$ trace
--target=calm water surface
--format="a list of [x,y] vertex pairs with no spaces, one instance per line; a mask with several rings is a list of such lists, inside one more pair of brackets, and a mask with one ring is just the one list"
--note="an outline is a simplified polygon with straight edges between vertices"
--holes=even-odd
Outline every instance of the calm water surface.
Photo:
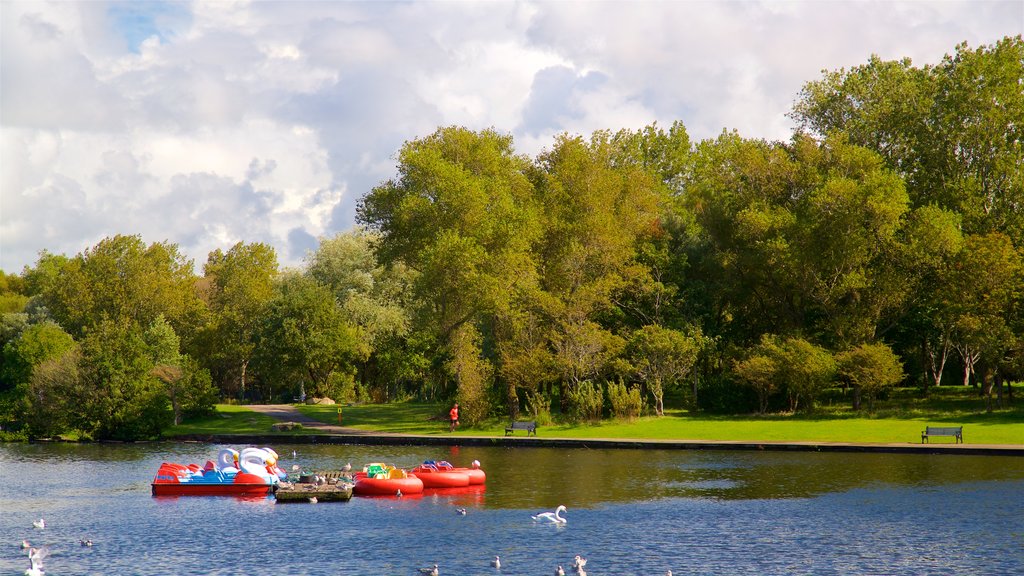
[[[648,574],[768,575],[773,574],[880,575],[1024,574],[1024,458],[965,456],[675,451],[276,445],[285,468],[330,469],[382,460],[408,468],[425,459],[447,459],[460,466],[478,458],[489,476],[484,492],[396,498],[356,498],[346,503],[276,505],[274,500],[221,497],[153,498],[149,485],[161,461],[202,463],[213,458],[222,445],[157,443],[134,445],[0,445],[0,574],[22,574],[28,565],[21,540],[52,549],[45,567],[48,575],[278,574],[283,575],[417,575],[419,568],[439,563],[441,575],[551,575],[560,563],[568,572],[575,554],[587,557],[590,576]],[[563,504],[568,508],[565,527],[534,524],[529,515]],[[495,554],[503,559],[500,573],[488,565]],[[33,529],[32,521],[41,517],[47,521],[46,530]],[[92,548],[79,547],[81,537],[95,541]],[[455,507],[468,507],[468,515],[456,515]]]

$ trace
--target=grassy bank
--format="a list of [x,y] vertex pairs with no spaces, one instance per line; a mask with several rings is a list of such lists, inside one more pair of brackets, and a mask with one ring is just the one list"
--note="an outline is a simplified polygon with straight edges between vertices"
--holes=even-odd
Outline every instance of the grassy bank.
[[[694,414],[681,410],[668,410],[664,417],[647,416],[630,421],[612,419],[590,424],[555,423],[538,427],[540,437],[666,439],[738,441],[919,443],[921,431],[928,425],[964,425],[964,442],[971,444],[1024,444],[1024,401],[1018,399],[1017,406],[987,413],[983,401],[970,389],[948,387],[933,392],[928,399],[922,399],[917,389],[896,390],[886,399],[877,403],[873,412],[854,412],[839,392],[828,398],[811,414],[733,415],[725,416]],[[343,425],[364,430],[411,434],[448,435],[447,406],[419,403],[397,403],[384,405],[366,404],[343,407]],[[219,406],[216,417],[175,427],[166,435],[189,434],[267,433],[274,420],[238,406]],[[453,435],[504,436],[505,418],[493,418],[474,428],[460,428]],[[298,407],[303,413],[322,422],[337,424],[337,411],[334,406],[303,406]],[[280,433],[284,435],[311,433],[307,429]],[[951,442],[951,438],[935,438],[932,442]]]

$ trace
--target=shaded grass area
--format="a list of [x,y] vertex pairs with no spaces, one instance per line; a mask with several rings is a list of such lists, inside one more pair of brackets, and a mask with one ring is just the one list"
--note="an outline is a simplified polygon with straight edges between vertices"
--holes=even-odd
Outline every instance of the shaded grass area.
[[[945,387],[933,391],[926,400],[917,389],[898,389],[876,403],[874,412],[854,412],[841,390],[831,391],[811,414],[727,415],[694,414],[680,409],[668,410],[664,417],[645,416],[631,421],[609,419],[596,423],[557,423],[537,428],[540,437],[635,439],[808,442],[918,443],[926,425],[964,425],[964,441],[969,444],[1024,444],[1024,401],[1018,399],[1015,407],[986,412],[984,401],[971,388]],[[448,435],[447,405],[407,402],[403,403],[342,406],[342,425],[365,430],[407,434]],[[218,406],[218,417],[176,427],[165,435],[216,433],[267,433],[274,419],[235,406]],[[460,427],[453,436],[503,436],[507,418],[494,417],[473,428]],[[296,407],[307,416],[329,424],[338,424],[336,406],[302,405]],[[314,433],[308,429],[282,433],[282,435]],[[931,438],[934,443],[953,442],[952,438]],[[525,431],[516,431],[515,436],[525,436]]]
[[298,428],[287,431],[272,431],[272,426],[279,421],[273,417],[252,411],[243,406],[224,404],[218,404],[213,415],[193,420],[165,429],[163,433],[163,437],[170,437],[188,435],[227,434],[271,434],[284,436],[318,434],[322,432],[307,428]]

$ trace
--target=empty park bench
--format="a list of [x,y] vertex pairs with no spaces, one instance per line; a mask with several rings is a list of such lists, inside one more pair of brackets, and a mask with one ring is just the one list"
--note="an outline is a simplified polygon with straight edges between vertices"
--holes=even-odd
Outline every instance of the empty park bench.
[[511,434],[516,430],[526,430],[528,436],[532,434],[536,436],[536,421],[513,421],[510,425],[505,427],[505,435],[507,436]]
[[963,443],[962,432],[963,426],[955,427],[935,427],[927,426],[925,431],[922,432],[922,443],[927,442],[930,436],[950,436],[955,438],[955,443]]

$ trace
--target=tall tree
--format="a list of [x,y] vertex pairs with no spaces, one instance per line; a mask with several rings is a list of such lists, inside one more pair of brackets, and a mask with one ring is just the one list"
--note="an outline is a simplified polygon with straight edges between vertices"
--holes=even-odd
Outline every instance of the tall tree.
[[848,134],[852,142],[878,151],[892,169],[906,178],[913,207],[934,204],[963,214],[965,230],[971,233],[1000,231],[1016,238],[1024,237],[1024,134],[1024,93],[1019,86],[1024,73],[1024,40],[1020,35],[1001,39],[993,45],[971,49],[965,44],[958,45],[954,55],[947,55],[939,65],[915,69],[908,59],[890,63],[873,56],[866,65],[824,74],[824,78],[806,84],[792,114],[802,128],[823,135],[840,130]]
[[[364,350],[359,346],[356,328],[346,322],[329,289],[308,276],[297,274],[289,274],[281,276],[277,295],[269,304],[259,338],[257,363],[269,379],[275,382],[308,384],[307,392],[315,397],[336,397],[339,379],[351,378],[354,362]],[[268,385],[268,397],[281,392],[281,387]],[[293,393],[299,390],[284,388]]]
[[175,329],[190,332],[202,311],[202,304],[196,293],[192,262],[180,254],[176,245],[168,243],[156,243],[146,246],[139,236],[118,235],[101,241],[96,246],[68,260],[57,257],[42,257],[38,266],[40,273],[28,275],[30,284],[39,284],[43,301],[60,325],[73,336],[81,338],[89,328],[107,320],[115,324],[145,328],[161,313]]
[[267,244],[239,242],[226,253],[218,249],[210,253],[204,268],[204,277],[211,314],[207,323],[200,332],[201,346],[196,346],[192,353],[209,368],[217,384],[224,393],[246,396],[248,383],[250,379],[249,366],[256,352],[256,343],[263,326],[268,305],[274,297],[274,281],[278,273],[278,264],[275,250]]
[[622,349],[622,339],[599,322],[604,314],[615,313],[616,297],[644,271],[636,260],[637,246],[641,239],[658,228],[660,187],[656,178],[642,166],[632,162],[616,162],[618,149],[607,132],[597,132],[588,143],[579,137],[560,136],[552,149],[539,157],[534,177],[536,192],[544,211],[544,234],[537,249],[541,263],[541,288],[545,295],[537,300],[547,319],[556,368],[561,374],[563,410],[574,387],[586,380],[596,377]]
[[[478,323],[512,301],[517,286],[535,282],[536,266],[530,251],[539,233],[539,213],[527,175],[529,161],[514,152],[511,137],[489,130],[474,132],[463,128],[446,127],[425,138],[406,143],[399,154],[398,178],[379,185],[359,203],[358,220],[380,235],[377,245],[380,262],[385,265],[403,264],[414,270],[413,289],[417,328],[429,330],[441,348],[434,351],[440,359],[452,354],[475,353],[476,346],[455,345],[455,333],[467,324]],[[439,362],[439,366],[472,365],[469,359]],[[459,386],[459,376],[448,371],[443,380],[451,378]],[[458,342],[474,341],[460,336]]]

